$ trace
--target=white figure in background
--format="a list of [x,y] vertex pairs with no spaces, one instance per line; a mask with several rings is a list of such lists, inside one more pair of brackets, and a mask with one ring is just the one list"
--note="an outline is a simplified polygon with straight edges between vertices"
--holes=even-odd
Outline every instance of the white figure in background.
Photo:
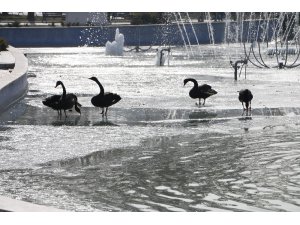
[[169,65],[170,49],[171,48],[166,48],[160,47],[157,49],[156,58],[156,66],[164,66],[166,59],[168,60],[168,67]]
[[119,56],[123,56],[124,39],[124,35],[119,33],[119,29],[117,27],[115,35],[115,41],[112,42],[108,41],[107,40],[105,54],[108,55]]

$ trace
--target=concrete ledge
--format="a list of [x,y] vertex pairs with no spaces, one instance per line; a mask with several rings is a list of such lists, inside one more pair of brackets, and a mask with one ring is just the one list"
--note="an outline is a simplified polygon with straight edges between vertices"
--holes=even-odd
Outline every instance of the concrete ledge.
[[[0,80],[0,113],[4,111],[20,99],[27,93],[28,87],[27,74],[28,64],[28,60],[21,51],[11,46],[10,46],[5,56],[4,57],[3,64],[9,64],[13,58],[14,62],[14,66],[11,72],[6,71],[1,73]],[[0,212],[62,212],[63,210],[56,209],[51,207],[43,206],[18,200],[13,199],[6,197],[0,196]]]
[[56,209],[55,208],[38,205],[22,201],[0,196],[0,212],[64,212],[64,210]]
[[15,60],[15,65],[12,71],[8,74],[0,77],[0,113],[4,111],[21,98],[27,93],[28,88],[27,73],[28,65],[28,61],[27,59],[21,51],[11,46],[9,46],[8,50],[14,58]]
[[0,69],[13,69],[15,66],[15,59],[12,55],[10,51],[0,51]]

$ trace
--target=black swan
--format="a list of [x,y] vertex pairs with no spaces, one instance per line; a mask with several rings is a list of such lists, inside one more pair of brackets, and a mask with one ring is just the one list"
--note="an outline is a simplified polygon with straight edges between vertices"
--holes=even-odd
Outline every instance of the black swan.
[[[43,100],[42,102],[44,105],[49,107],[55,110],[57,110],[59,116],[60,114],[61,116],[61,112],[62,108],[60,104],[61,95],[54,95],[49,97],[48,97]],[[77,96],[73,94],[67,94],[67,96],[70,96],[76,99],[77,104],[75,104],[75,110],[79,113],[81,114],[80,108],[77,106],[81,106],[81,105],[77,100]]]
[[76,95],[71,93],[70,94],[66,94],[66,90],[64,85],[61,81],[57,81],[55,88],[61,85],[63,89],[63,94],[61,95],[54,95],[47,98],[43,101],[43,104],[47,106],[53,108],[51,109],[57,110],[59,115],[61,115],[61,110],[64,110],[65,115],[67,118],[66,110],[69,110],[73,108],[73,106],[75,106],[75,110],[80,114],[81,114],[80,108],[78,108],[82,105],[79,103]]
[[[239,91],[239,97],[238,97],[240,102],[242,102],[243,109],[248,111],[249,108],[251,111],[251,101],[253,98],[253,96],[250,90],[248,89],[243,89]],[[246,109],[244,106],[244,101],[245,103]]]
[[[213,95],[217,94],[217,91],[213,90],[210,85],[205,84],[198,86],[198,82],[194,79],[192,78],[188,78],[184,80],[184,85],[186,85],[186,83],[190,81],[194,83],[194,87],[190,90],[189,95],[190,97],[194,99],[199,98],[199,107],[201,104],[201,99],[204,99],[203,105],[205,105],[205,99]],[[196,104],[197,106],[197,103]]]
[[[97,95],[93,97],[92,96],[91,102],[95,107],[99,107],[102,108],[102,113],[101,111],[102,116],[106,115],[107,116],[108,107],[109,107],[115,104],[121,100],[121,97],[117,94],[108,92],[104,92],[104,89],[102,85],[95,76],[88,79],[90,79],[96,82],[98,85],[100,89],[100,93]],[[105,114],[104,112],[104,108],[106,108]]]

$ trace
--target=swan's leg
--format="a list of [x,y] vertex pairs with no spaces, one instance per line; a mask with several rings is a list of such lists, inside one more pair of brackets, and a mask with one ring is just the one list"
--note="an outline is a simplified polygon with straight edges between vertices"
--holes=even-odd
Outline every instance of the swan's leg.
[[251,112],[251,102],[250,100],[250,105],[249,109]]
[[246,110],[244,106],[244,103],[242,101],[243,110],[245,111]]
[[106,109],[105,116],[107,116],[108,106]]
[[206,99],[204,98],[203,106],[204,104],[205,106],[205,103]]
[[199,104],[197,103],[195,103],[197,107],[198,105],[200,108],[201,104],[201,98],[199,98]]
[[66,110],[64,110],[65,116],[66,117],[67,117]]
[[102,111],[101,113],[103,118],[104,118],[105,112],[105,108],[103,106]]

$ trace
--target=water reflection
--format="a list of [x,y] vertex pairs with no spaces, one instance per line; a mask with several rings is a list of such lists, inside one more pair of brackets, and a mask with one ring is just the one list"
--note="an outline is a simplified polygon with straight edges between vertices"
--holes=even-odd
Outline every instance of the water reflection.
[[254,119],[250,116],[246,116],[238,118],[238,120],[243,121],[250,120]]
[[252,115],[252,111],[250,108],[249,110],[247,109],[245,110],[244,108],[242,115],[243,116],[244,116],[248,117]]
[[68,117],[67,118],[62,116],[63,117],[58,116],[56,121],[52,121],[51,124],[53,126],[76,126],[78,125],[80,120],[80,116],[75,116],[74,118]]
[[187,124],[194,125],[197,123],[220,123],[235,118],[242,119],[250,119],[255,116],[271,116],[300,115],[300,108],[258,108],[254,109],[250,112],[245,112],[241,115],[241,109],[225,109],[221,110],[213,109],[168,109],[146,108],[132,108],[128,109],[122,108],[112,108],[110,114],[107,118],[103,118],[95,107],[82,107],[82,114],[80,115],[73,111],[69,113],[67,119],[63,116],[60,118],[54,110],[41,106],[39,107],[26,104],[25,99],[8,111],[2,114],[0,120],[2,124],[10,124],[13,120],[13,124],[32,125],[47,125],[60,126],[64,125],[71,126],[86,126],[90,125],[95,126],[114,126],[120,124],[139,125],[144,125],[146,124],[170,126],[170,125],[183,122],[183,125]]
[[0,125],[0,132],[4,132],[14,129],[16,129],[10,126]]
[[102,120],[100,121],[94,122],[93,121],[92,126],[120,126],[118,125],[117,124],[110,121],[106,118],[102,118]]
[[[282,205],[289,204],[295,209],[299,209],[300,205],[293,200],[293,195],[288,194],[283,188],[278,189],[283,181],[287,188],[296,188],[294,192],[299,194],[300,190],[292,180],[297,179],[296,183],[300,184],[300,180],[296,178],[300,173],[300,169],[296,174],[292,172],[296,167],[292,166],[299,161],[297,154],[284,151],[278,155],[270,145],[270,142],[277,143],[268,133],[262,133],[260,138],[248,129],[245,135],[206,134],[185,136],[159,137],[145,140],[141,143],[141,147],[100,151],[81,157],[48,163],[47,166],[54,168],[58,167],[66,171],[67,177],[61,176],[57,181],[66,185],[70,182],[70,175],[76,171],[76,179],[80,185],[71,187],[72,192],[82,191],[86,183],[90,183],[85,191],[84,198],[97,202],[105,202],[106,207],[114,210],[119,209],[131,211],[203,211],[218,210],[241,211],[255,211],[282,210]],[[281,205],[270,203],[273,198],[281,199]],[[283,133],[276,138],[280,140],[287,138]],[[278,163],[287,165],[289,167],[277,167]],[[282,175],[288,173],[289,177]],[[255,146],[250,143],[257,143]],[[300,146],[298,142],[295,146]]]
[[195,111],[189,114],[189,119],[201,119],[214,118],[218,116],[219,115],[215,112],[203,111]]

